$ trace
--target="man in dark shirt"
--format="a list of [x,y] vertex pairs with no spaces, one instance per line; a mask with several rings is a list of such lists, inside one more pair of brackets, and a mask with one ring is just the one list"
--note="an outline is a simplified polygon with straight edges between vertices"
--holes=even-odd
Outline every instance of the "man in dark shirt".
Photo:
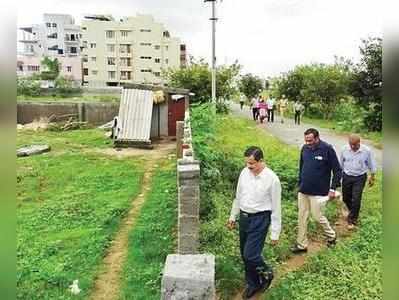
[[[329,199],[336,196],[336,188],[340,186],[342,171],[335,151],[331,145],[319,139],[319,133],[316,129],[310,128],[304,132],[305,140],[305,144],[301,150],[299,172],[298,217],[298,232],[296,245],[291,249],[293,253],[297,253],[306,252],[308,244],[307,233],[307,226],[309,213],[311,213],[313,218],[322,226],[325,235],[327,239],[327,246],[332,247],[336,242],[336,233],[331,227],[328,220],[324,215],[324,211],[325,205]],[[331,181],[331,171],[334,175]]]

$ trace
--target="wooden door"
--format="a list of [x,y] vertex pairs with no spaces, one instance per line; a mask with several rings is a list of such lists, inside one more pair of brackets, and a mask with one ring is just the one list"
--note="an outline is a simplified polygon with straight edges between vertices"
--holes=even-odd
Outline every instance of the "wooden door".
[[171,136],[176,136],[176,121],[184,121],[185,111],[185,100],[184,98],[180,99],[177,101],[173,100],[169,95],[168,98],[168,135]]

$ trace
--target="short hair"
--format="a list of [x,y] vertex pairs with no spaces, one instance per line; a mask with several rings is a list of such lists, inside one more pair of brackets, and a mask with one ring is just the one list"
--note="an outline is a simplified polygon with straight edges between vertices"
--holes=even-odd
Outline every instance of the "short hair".
[[319,136],[319,131],[316,129],[314,128],[310,128],[308,129],[304,132],[304,136],[305,135],[313,134],[314,138],[318,138]]
[[264,158],[263,152],[260,147],[254,146],[250,146],[245,150],[244,155],[245,157],[249,157],[253,156],[256,161],[259,161]]

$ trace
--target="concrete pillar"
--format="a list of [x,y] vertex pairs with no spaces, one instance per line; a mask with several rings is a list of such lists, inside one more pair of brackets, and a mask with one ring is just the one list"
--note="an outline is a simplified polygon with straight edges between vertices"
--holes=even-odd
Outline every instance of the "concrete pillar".
[[161,300],[186,300],[190,299],[201,300],[215,300],[215,257],[212,255],[174,255],[168,255],[164,269],[162,281]]
[[182,158],[183,150],[182,146],[184,135],[184,121],[177,121],[176,124],[176,138],[177,146],[176,144],[177,150],[176,148],[177,153],[176,154],[178,159]]

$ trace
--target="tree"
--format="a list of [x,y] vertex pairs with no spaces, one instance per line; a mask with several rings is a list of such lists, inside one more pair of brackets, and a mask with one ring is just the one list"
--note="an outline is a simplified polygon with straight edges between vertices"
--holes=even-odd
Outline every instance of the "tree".
[[[200,102],[209,102],[211,99],[211,70],[208,64],[202,59],[196,60],[191,56],[189,65],[185,68],[179,69],[170,69],[164,73],[169,85],[176,88],[184,88],[189,90],[196,95],[191,97],[191,103]],[[239,73],[241,67],[236,61],[235,64],[219,66],[217,69],[216,83],[217,87],[217,99],[229,99],[236,89],[234,83]]]
[[60,72],[60,64],[57,58],[52,59],[46,56],[42,59],[41,63],[43,67],[44,66],[46,70],[41,72],[41,78],[44,80],[55,80],[58,76]]
[[239,90],[249,99],[250,99],[258,95],[260,90],[263,88],[262,80],[258,77],[252,74],[247,74],[242,76],[239,82]]
[[359,64],[355,68],[355,73],[353,77],[352,92],[353,96],[357,99],[359,104],[366,109],[367,112],[364,121],[366,127],[371,131],[382,131],[382,38],[376,37],[370,37],[370,38],[362,40],[362,44],[360,47],[361,59]]

